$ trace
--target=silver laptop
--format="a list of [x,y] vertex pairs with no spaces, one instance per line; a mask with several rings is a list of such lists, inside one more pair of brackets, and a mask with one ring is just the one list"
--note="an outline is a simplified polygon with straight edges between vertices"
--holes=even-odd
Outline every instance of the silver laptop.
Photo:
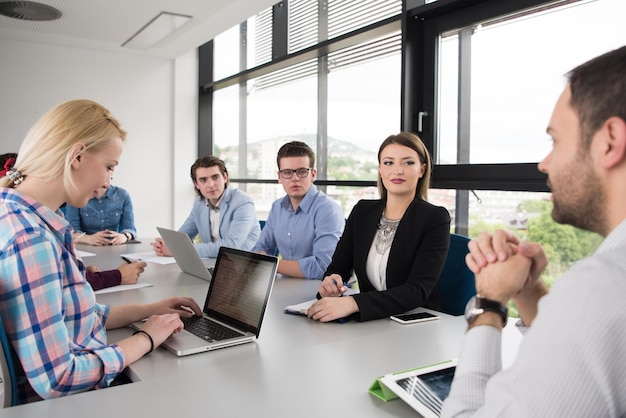
[[213,268],[206,266],[194,247],[192,242],[188,235],[185,233],[160,227],[156,227],[159,233],[172,254],[177,264],[182,271],[186,273],[211,282],[212,272]]
[[[258,337],[275,278],[278,261],[277,257],[225,247],[221,247],[215,264],[213,276],[207,295],[203,310],[203,316],[183,320],[185,328],[182,332],[172,335],[163,343],[164,347],[179,356],[183,356],[241,344],[254,341]],[[142,323],[134,323],[135,328],[140,327]]]

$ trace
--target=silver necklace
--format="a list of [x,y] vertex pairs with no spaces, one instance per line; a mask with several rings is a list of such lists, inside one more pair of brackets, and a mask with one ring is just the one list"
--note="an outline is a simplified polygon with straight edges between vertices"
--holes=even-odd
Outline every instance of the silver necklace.
[[375,240],[376,249],[379,254],[384,254],[390,246],[393,241],[400,219],[392,220],[388,219],[381,215],[379,223]]

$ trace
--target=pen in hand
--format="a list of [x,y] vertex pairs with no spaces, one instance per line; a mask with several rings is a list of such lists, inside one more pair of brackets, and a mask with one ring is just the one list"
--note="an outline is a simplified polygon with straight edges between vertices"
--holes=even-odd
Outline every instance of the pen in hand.
[[121,256],[121,257],[126,263],[131,264],[133,261],[124,256]]

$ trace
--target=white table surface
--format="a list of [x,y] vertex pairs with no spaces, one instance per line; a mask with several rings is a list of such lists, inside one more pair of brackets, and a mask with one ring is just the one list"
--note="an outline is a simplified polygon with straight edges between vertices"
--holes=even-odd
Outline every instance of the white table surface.
[[[6,409],[0,412],[5,417],[101,417],[106,418],[132,416],[169,417],[173,416],[258,417],[414,417],[418,414],[401,400],[384,402],[368,393],[368,387],[376,377],[387,373],[409,369],[457,357],[466,327],[464,319],[443,314],[439,320],[409,325],[402,325],[388,319],[359,323],[352,321],[344,324],[315,322],[305,317],[284,314],[284,306],[307,301],[315,296],[319,282],[281,277],[276,280],[259,338],[252,343],[179,358],[161,347],[129,367],[129,373],[137,382],[129,384]],[[152,287],[98,295],[98,302],[108,304],[147,303],[175,294],[193,297],[202,306],[210,283],[182,273],[176,264],[170,265],[149,264],[140,280],[152,283]],[[150,239],[141,243],[109,247],[78,246],[79,250],[95,252],[97,256],[84,258],[85,264],[96,264],[102,269],[114,268],[121,263],[120,254],[148,250]],[[504,335],[504,364],[510,363],[515,355],[521,337],[510,324]],[[109,330],[109,341],[116,341],[132,333],[131,329]]]

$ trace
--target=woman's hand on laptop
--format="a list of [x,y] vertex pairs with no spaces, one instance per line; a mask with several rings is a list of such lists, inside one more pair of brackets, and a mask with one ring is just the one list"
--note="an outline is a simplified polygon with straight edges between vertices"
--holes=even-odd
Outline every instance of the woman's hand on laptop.
[[171,334],[181,332],[184,327],[179,315],[172,313],[169,314],[153,315],[148,318],[144,323],[141,330],[149,335],[152,339],[155,348],[162,344]]
[[192,297],[180,297],[176,296],[174,297],[167,298],[153,304],[152,314],[159,314],[174,313],[184,318],[188,318],[194,315],[202,316],[202,310]]

